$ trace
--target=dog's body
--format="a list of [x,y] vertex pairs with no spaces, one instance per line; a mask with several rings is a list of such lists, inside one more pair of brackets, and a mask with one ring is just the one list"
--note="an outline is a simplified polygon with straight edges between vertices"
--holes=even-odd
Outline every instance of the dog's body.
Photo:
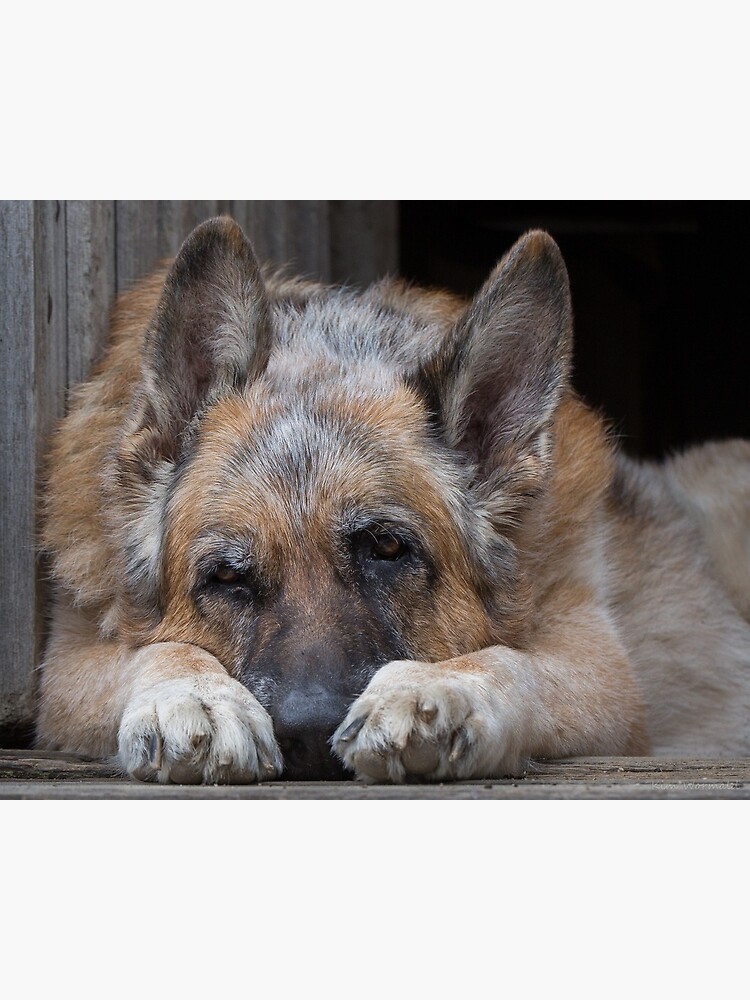
[[512,249],[471,303],[386,280],[361,293],[262,275],[243,235],[229,220],[213,220],[194,231],[173,265],[122,297],[115,314],[111,350],[91,382],[81,388],[53,446],[43,542],[51,554],[58,592],[43,670],[38,744],[104,756],[118,751],[124,769],[136,777],[180,781],[238,781],[337,774],[328,742],[349,770],[369,780],[446,779],[517,774],[528,758],[596,754],[748,755],[750,745],[750,443],[738,441],[696,449],[661,466],[635,464],[617,453],[601,420],[576,397],[567,383],[572,328],[567,277],[556,245],[543,233],[530,233]]

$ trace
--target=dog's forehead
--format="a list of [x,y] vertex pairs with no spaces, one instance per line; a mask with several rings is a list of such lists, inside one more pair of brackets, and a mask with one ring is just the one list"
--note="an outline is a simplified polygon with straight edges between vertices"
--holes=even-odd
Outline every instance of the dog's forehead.
[[244,394],[219,401],[204,418],[188,476],[208,505],[228,518],[246,516],[251,520],[269,524],[269,518],[306,522],[340,516],[343,509],[381,509],[394,504],[418,512],[427,504],[434,506],[452,486],[437,456],[424,409],[410,390],[393,378],[368,371],[338,376],[307,372],[303,378],[289,377],[285,386],[267,379],[249,388]]
[[322,294],[318,292],[301,301],[283,295],[274,301],[273,307],[275,347],[270,359],[269,372],[279,371],[283,374],[298,365],[324,364],[340,361],[359,367],[363,365],[409,367],[425,348],[440,336],[440,327],[433,316],[421,317],[402,308],[389,308],[385,300],[389,293],[387,285],[375,285],[366,293],[350,289],[328,289]]

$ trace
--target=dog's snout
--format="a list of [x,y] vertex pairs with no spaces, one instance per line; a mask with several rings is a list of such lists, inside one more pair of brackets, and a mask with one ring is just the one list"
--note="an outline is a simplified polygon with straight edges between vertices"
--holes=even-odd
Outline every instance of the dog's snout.
[[290,780],[339,780],[349,776],[331,752],[330,739],[347,712],[347,700],[321,688],[313,688],[308,690],[293,690],[287,693],[272,714],[274,729],[284,760],[284,777]]

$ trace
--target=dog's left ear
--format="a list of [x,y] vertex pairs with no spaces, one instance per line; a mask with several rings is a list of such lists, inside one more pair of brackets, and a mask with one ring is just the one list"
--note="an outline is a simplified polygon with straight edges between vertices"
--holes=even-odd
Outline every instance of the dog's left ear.
[[467,454],[481,481],[500,487],[511,482],[517,492],[532,492],[545,471],[549,437],[547,432],[568,381],[572,343],[572,313],[567,272],[558,246],[546,232],[532,230],[520,239],[502,259],[436,353],[424,362],[416,376],[410,380],[426,399],[450,445]]

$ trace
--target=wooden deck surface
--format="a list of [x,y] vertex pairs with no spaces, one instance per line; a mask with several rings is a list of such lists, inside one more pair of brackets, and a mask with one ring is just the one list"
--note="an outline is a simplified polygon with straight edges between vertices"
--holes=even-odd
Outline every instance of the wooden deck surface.
[[0,799],[248,799],[257,800],[320,799],[375,800],[412,799],[488,800],[509,799],[750,799],[750,760],[712,760],[649,758],[583,758],[533,764],[523,778],[438,784],[366,785],[355,782],[274,782],[255,785],[205,786],[147,784],[123,779],[111,765],[82,757],[50,752],[0,750]]

